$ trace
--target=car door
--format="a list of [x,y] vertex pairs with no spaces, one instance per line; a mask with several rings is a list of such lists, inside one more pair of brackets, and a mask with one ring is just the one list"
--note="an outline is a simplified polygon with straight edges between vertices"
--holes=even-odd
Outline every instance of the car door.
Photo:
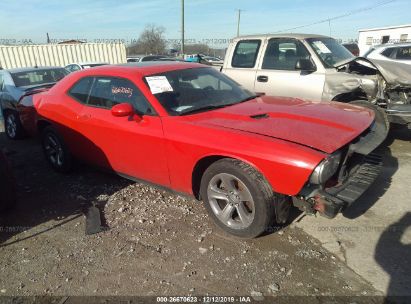
[[252,92],[254,91],[254,84],[257,71],[257,65],[258,57],[262,43],[262,39],[252,39],[248,40],[241,40],[234,46],[230,46],[234,48],[234,51],[232,52],[228,49],[227,54],[232,54],[231,58],[227,58],[223,69],[223,73],[230,77],[246,89]]
[[[82,134],[90,141],[95,152],[93,162],[100,166],[106,167],[122,175],[139,179],[166,186],[170,185],[165,148],[165,141],[161,119],[135,84],[128,79],[113,77],[95,77],[93,85],[86,105],[79,116],[79,124]],[[136,111],[136,117],[116,117],[111,114],[111,107],[121,103],[130,103]]]
[[315,100],[321,100],[325,78],[325,72],[317,67],[317,71],[309,72],[303,71],[296,69],[296,64],[299,59],[307,59],[311,60],[311,55],[308,50],[302,42],[296,39],[290,38],[272,38],[266,42],[263,60],[261,61],[255,77],[254,91],[258,93],[264,93],[270,96],[281,96]]

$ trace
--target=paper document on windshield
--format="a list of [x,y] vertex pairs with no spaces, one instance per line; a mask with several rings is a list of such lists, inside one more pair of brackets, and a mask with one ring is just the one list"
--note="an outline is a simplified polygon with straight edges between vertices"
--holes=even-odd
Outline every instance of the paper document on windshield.
[[151,77],[146,77],[146,79],[152,93],[153,94],[157,94],[165,92],[170,92],[174,91],[166,76],[149,76]]
[[321,41],[315,41],[314,44],[319,50],[320,52],[325,54],[326,53],[331,53],[331,52],[327,46]]

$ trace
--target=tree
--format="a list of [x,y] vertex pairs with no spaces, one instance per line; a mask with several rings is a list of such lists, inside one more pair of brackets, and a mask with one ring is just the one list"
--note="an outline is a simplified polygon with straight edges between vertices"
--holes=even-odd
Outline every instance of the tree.
[[185,52],[188,54],[208,54],[210,50],[209,46],[205,44],[187,44],[189,45],[185,45]]
[[153,25],[155,24],[148,24],[145,28],[141,34],[136,44],[133,45],[128,48],[128,52],[131,56],[131,54],[164,54],[166,50],[167,43],[164,37],[165,29],[164,27]]

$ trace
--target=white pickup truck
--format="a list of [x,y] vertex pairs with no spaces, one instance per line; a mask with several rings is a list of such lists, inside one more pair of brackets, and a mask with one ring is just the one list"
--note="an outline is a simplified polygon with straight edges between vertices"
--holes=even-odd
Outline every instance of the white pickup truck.
[[345,48],[332,38],[320,35],[298,34],[268,34],[237,37],[229,45],[221,71],[250,91],[273,96],[280,96],[323,101],[335,101],[356,103],[375,109],[384,109],[390,121],[402,124],[411,124],[411,70],[405,65],[376,61],[354,56]]

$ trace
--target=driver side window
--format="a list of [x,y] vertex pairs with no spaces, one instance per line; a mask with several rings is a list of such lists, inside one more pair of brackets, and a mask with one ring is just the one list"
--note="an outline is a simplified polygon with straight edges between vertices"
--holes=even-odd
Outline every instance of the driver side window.
[[268,43],[264,57],[262,67],[262,69],[287,70],[295,70],[296,64],[298,60],[303,59],[310,59],[310,55],[304,45],[299,41],[294,39],[282,38],[274,38],[276,39],[271,39]]
[[154,110],[141,92],[133,83],[126,79],[110,77],[96,77],[88,101],[88,105],[107,109],[111,109],[115,105],[122,103],[130,103],[139,114],[146,115],[154,115]]

